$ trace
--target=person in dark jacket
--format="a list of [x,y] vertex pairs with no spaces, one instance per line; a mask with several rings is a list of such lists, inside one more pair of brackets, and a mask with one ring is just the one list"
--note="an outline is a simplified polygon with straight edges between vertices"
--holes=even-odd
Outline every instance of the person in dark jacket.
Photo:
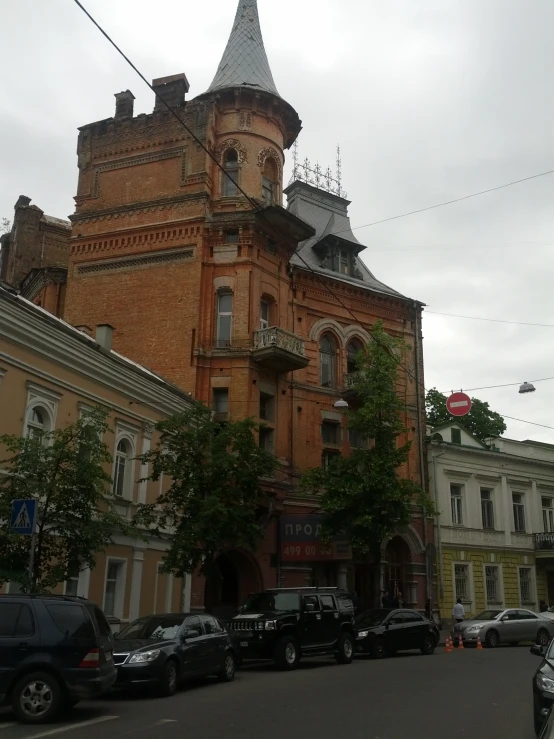
[[382,604],[382,608],[389,609],[394,607],[393,599],[390,595],[388,590],[385,590],[383,594],[381,602]]

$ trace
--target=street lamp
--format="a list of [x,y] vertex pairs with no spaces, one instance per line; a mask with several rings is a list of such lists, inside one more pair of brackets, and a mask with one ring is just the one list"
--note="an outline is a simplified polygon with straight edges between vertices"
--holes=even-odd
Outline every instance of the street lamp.
[[334,407],[337,409],[346,409],[350,408],[348,403],[345,399],[341,398],[334,403]]
[[520,386],[519,391],[519,393],[522,394],[533,392],[535,392],[536,389],[531,383],[525,382]]

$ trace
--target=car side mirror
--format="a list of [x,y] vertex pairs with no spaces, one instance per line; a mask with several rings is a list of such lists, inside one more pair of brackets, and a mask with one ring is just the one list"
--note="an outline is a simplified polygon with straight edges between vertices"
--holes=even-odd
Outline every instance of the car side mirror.
[[315,605],[312,603],[306,603],[305,606],[306,611],[309,612],[315,611]]
[[536,644],[535,644],[530,647],[530,653],[536,656],[543,657],[545,656],[547,649],[546,647]]
[[509,620],[509,616],[506,615],[501,618],[501,620],[502,622],[507,621]]
[[185,629],[185,631],[182,637],[183,641],[185,641],[188,639],[196,638],[200,636],[200,633],[195,629]]

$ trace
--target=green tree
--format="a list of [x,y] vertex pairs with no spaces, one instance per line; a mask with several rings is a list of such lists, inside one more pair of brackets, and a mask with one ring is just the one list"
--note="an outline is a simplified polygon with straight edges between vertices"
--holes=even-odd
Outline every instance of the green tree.
[[[97,554],[111,543],[115,532],[129,532],[130,526],[120,518],[106,493],[112,479],[104,470],[112,461],[103,437],[108,430],[105,410],[98,408],[85,415],[74,424],[40,435],[25,437],[6,435],[0,437],[0,445],[8,456],[0,461],[0,467],[7,473],[0,476],[0,583],[14,578],[26,593],[49,590],[67,579],[71,568],[76,565],[94,567]],[[15,499],[36,499],[38,508],[36,529],[34,563],[31,574],[28,569],[31,537],[11,534],[8,525],[10,517],[11,503]]]
[[434,387],[427,392],[426,401],[427,423],[433,427],[457,420],[471,433],[484,443],[490,437],[502,436],[506,429],[506,424],[503,417],[498,413],[491,410],[489,404],[476,398],[472,398],[472,406],[470,412],[462,418],[457,419],[448,412],[446,405],[446,397]]
[[423,505],[429,515],[433,515],[433,507],[423,490],[410,480],[400,477],[399,470],[408,458],[411,442],[403,440],[406,432],[403,420],[405,406],[395,390],[399,366],[397,356],[404,345],[384,332],[382,322],[378,322],[373,329],[374,339],[360,353],[357,359],[358,370],[354,384],[357,397],[356,409],[348,412],[348,424],[365,442],[365,448],[353,449],[349,457],[338,456],[332,459],[327,469],[315,468],[306,472],[302,480],[303,491],[321,494],[321,508],[325,515],[322,537],[324,541],[330,541],[333,537],[346,533],[357,555],[369,555],[373,567],[373,600],[376,607],[380,605],[380,583],[381,549],[383,542],[392,535],[406,529],[411,522],[411,504]]
[[0,218],[0,234],[7,233],[11,230],[11,222],[8,218],[4,217]]
[[168,488],[160,492],[155,504],[143,504],[137,512],[136,523],[159,536],[170,535],[169,548],[164,559],[164,570],[180,577],[199,568],[206,577],[211,574],[218,554],[228,549],[240,547],[255,548],[265,531],[260,518],[265,497],[259,478],[273,475],[277,462],[273,455],[259,447],[255,434],[259,427],[250,419],[221,424],[214,421],[212,412],[199,404],[156,425],[161,438],[155,448],[141,458],[143,462],[152,465],[150,479],[169,478]]

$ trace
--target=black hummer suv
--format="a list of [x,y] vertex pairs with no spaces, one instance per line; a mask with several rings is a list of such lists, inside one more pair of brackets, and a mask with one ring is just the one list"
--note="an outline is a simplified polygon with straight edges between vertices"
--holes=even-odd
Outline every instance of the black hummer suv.
[[229,622],[229,628],[239,636],[243,659],[272,659],[281,670],[294,670],[302,656],[334,654],[337,662],[347,664],[353,660],[355,637],[354,610],[351,598],[347,593],[336,588],[296,588],[269,590],[250,596],[238,615]]

